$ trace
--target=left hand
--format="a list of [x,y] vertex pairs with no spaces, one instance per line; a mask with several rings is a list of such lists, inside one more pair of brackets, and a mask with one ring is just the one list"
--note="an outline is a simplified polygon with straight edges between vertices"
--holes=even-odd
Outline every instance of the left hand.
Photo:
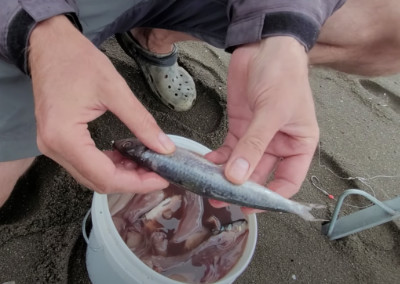
[[105,194],[112,193],[146,193],[150,191],[162,189],[168,186],[168,182],[153,172],[144,169],[126,160],[116,151],[101,152],[96,146],[88,130],[88,123],[99,117],[108,110],[114,113],[146,146],[159,153],[168,154],[174,151],[175,147],[173,143],[159,127],[155,120],[134,95],[129,87],[108,58],[77,30],[65,16],[61,15],[53,17],[38,24],[32,32],[30,39],[30,53],[29,60],[31,71],[35,105],[35,114],[37,125],[37,143],[41,152],[61,165],[81,184],[99,193]]
[[[308,78],[308,58],[303,46],[292,37],[271,37],[256,43],[237,48],[232,55],[228,73],[228,113],[229,129],[224,144],[217,150],[207,155],[208,159],[218,164],[224,164],[226,178],[236,184],[241,184],[249,178],[263,185],[273,172],[273,179],[268,183],[267,187],[287,198],[295,194],[299,189],[306,175],[319,139],[319,131],[315,113],[314,105]],[[214,206],[219,207],[227,205],[219,201],[211,201]],[[259,212],[259,210],[244,209],[245,213]]]

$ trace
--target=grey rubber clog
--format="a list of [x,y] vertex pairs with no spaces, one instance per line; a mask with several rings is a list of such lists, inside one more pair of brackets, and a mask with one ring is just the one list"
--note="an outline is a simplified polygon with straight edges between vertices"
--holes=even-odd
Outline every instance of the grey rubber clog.
[[133,58],[140,67],[145,77],[148,84],[156,96],[166,105],[170,108],[176,111],[188,111],[193,105],[196,98],[196,89],[193,79],[185,69],[178,65],[177,60],[177,47],[174,45],[171,53],[167,54],[157,54],[149,51],[140,46],[140,45],[130,32],[126,32],[124,33],[115,35],[117,41],[126,54]]

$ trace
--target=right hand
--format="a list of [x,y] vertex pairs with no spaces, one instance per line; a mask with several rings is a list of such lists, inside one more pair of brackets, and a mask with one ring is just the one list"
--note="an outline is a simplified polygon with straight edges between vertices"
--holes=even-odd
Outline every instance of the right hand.
[[96,148],[95,144],[90,135],[87,124],[100,116],[108,110],[112,112],[147,146],[153,150],[165,154],[173,152],[175,148],[174,144],[161,130],[152,116],[135,97],[126,83],[106,56],[102,53],[71,24],[66,17],[61,15],[42,22],[33,30],[30,39],[30,56],[29,60],[31,71],[35,104],[35,113],[37,124],[37,143],[41,152],[61,165],[79,182],[89,188],[101,193],[124,192],[139,192],[143,193],[153,190],[165,188],[169,183],[156,174],[145,170],[123,160],[122,156],[115,151],[103,152]]
[[[240,184],[249,179],[264,185],[268,179],[268,188],[287,198],[293,196],[299,189],[305,178],[318,142],[319,130],[316,118],[313,99],[308,79],[307,55],[303,47],[296,39],[285,36],[268,37],[257,43],[239,46],[232,55],[228,73],[228,92],[227,103],[229,128],[228,133],[223,145],[215,151],[207,155],[208,159],[218,164],[223,164],[226,178],[236,184]],[[219,201],[212,201],[212,205],[219,207],[227,205]],[[246,213],[258,212],[258,210],[244,209]]]

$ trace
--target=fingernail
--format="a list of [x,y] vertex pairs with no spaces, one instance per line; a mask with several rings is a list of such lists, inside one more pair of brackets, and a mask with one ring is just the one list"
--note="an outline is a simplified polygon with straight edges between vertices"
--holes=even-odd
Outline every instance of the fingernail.
[[242,158],[239,158],[235,160],[231,167],[229,171],[229,175],[234,179],[239,182],[243,182],[246,176],[249,169],[249,164],[246,160]]
[[166,133],[161,132],[158,137],[159,141],[163,147],[166,152],[169,153],[173,152],[175,150],[175,146],[171,139],[165,134]]

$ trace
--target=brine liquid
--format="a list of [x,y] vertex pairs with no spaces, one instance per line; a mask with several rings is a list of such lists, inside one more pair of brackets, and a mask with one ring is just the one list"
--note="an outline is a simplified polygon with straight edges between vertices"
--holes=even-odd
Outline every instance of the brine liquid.
[[246,218],[238,206],[230,206],[218,209],[211,206],[207,199],[172,185],[160,192],[153,192],[146,195],[136,195],[112,216],[115,225],[120,235],[130,249],[147,265],[159,273],[176,280],[189,283],[209,283],[217,281],[227,274],[237,262],[242,254],[247,240],[248,232]]

